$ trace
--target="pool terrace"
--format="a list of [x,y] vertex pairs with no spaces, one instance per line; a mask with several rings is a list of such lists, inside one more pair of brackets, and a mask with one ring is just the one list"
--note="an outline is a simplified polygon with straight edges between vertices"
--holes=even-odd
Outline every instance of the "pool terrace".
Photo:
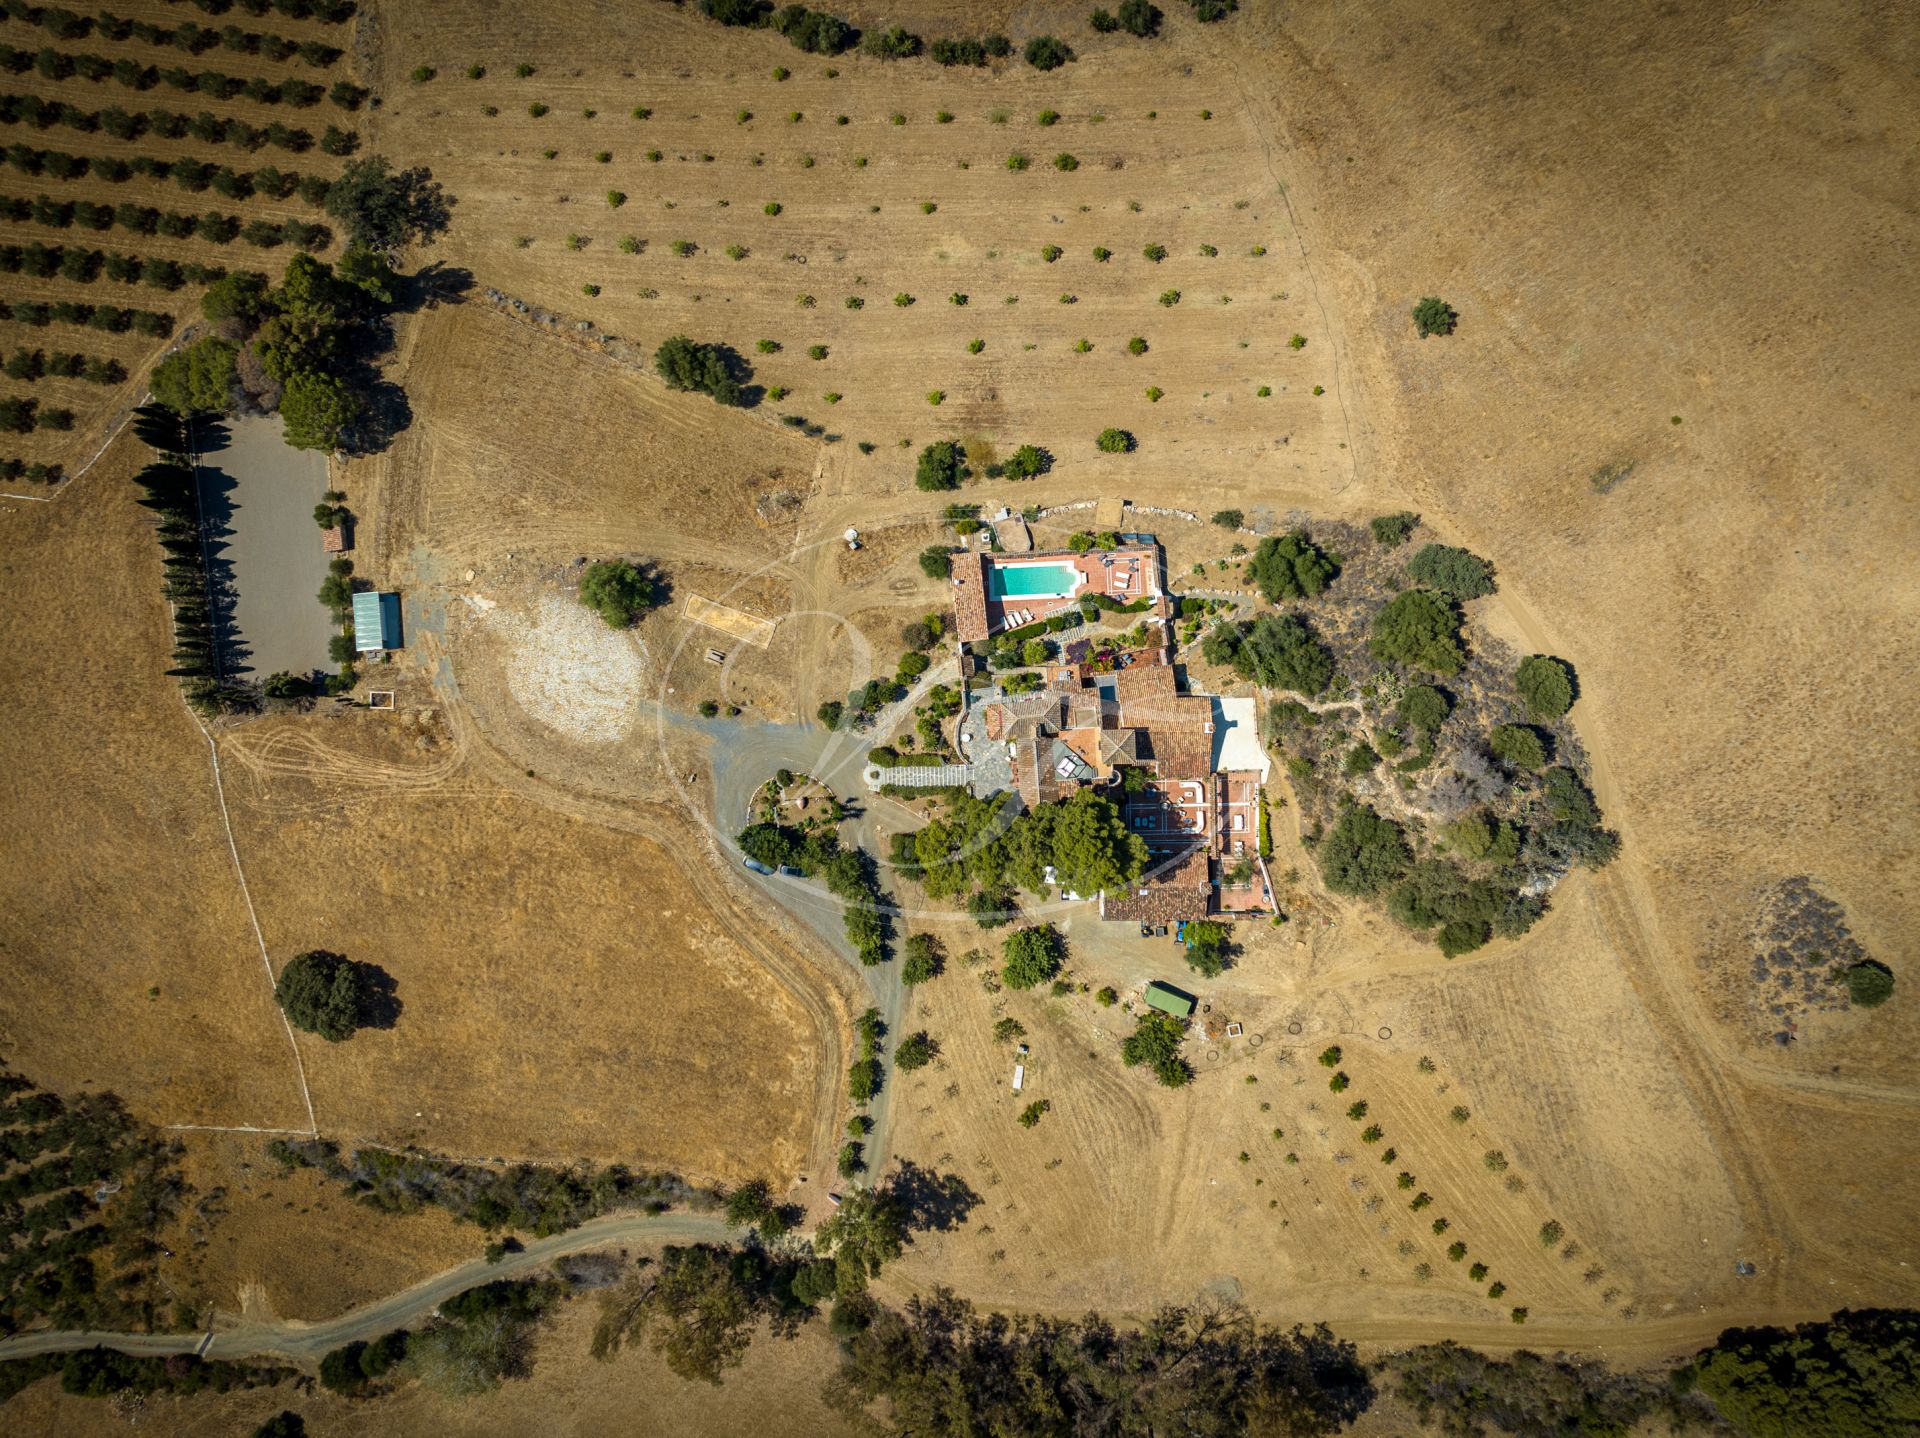
[[1159,548],[1152,544],[1128,544],[1111,551],[1059,552],[1016,555],[968,553],[955,556],[952,582],[955,587],[956,637],[964,643],[1048,619],[1069,609],[1088,594],[1102,595],[1122,604],[1163,595]]

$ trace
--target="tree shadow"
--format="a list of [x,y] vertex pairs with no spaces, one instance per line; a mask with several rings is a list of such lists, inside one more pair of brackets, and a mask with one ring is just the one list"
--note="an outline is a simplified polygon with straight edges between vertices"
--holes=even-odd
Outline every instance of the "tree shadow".
[[959,1174],[943,1174],[922,1167],[909,1160],[901,1160],[897,1172],[888,1180],[888,1192],[903,1205],[908,1232],[950,1232],[962,1226],[970,1214],[985,1201]]
[[452,266],[436,261],[403,279],[395,297],[394,312],[411,313],[436,308],[441,304],[460,303],[476,283],[470,270],[457,266]]
[[405,214],[410,241],[421,246],[429,245],[447,230],[450,224],[452,207],[457,203],[432,176],[430,169],[422,166],[400,172],[395,178],[400,188],[399,202]]
[[236,478],[220,465],[206,463],[207,457],[225,452],[230,442],[225,424],[200,422],[194,426],[193,438],[200,460],[193,469],[200,520],[202,550],[208,578],[209,618],[216,672],[223,680],[252,674],[251,651],[239,634],[235,619],[237,591],[229,544],[234,532]]
[[354,420],[350,444],[342,444],[350,453],[361,456],[380,453],[390,448],[396,438],[411,427],[414,416],[406,393],[400,385],[383,377],[376,377],[356,387],[364,398],[364,406],[359,416]]
[[397,983],[391,975],[378,965],[353,960],[361,993],[360,1028],[390,1030],[395,1027],[404,1007],[397,994]]

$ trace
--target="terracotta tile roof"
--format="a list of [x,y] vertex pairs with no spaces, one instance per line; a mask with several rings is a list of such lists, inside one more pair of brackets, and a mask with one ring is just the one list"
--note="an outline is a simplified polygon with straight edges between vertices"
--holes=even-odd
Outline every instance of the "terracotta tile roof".
[[1147,730],[1146,737],[1152,751],[1146,756],[1155,762],[1161,777],[1202,779],[1209,773],[1212,754],[1211,736],[1161,728]]
[[347,547],[344,526],[337,525],[323,531],[323,553],[336,554],[345,552]]
[[975,642],[988,638],[990,632],[988,620],[983,555],[968,550],[953,557],[952,576],[955,583],[955,635],[960,642]]
[[1152,866],[1141,882],[1118,894],[1108,893],[1103,904],[1103,915],[1107,920],[1160,923],[1206,918],[1211,898],[1208,862],[1203,848],[1188,849],[1172,862],[1160,861],[1163,866],[1155,873]]

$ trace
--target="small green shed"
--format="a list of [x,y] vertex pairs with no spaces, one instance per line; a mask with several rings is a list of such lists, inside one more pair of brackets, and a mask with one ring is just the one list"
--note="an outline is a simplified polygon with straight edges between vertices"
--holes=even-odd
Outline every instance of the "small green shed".
[[1197,1001],[1194,996],[1159,981],[1152,981],[1147,984],[1144,997],[1148,1006],[1181,1018],[1190,1017],[1196,1008]]
[[400,595],[392,592],[382,593],[362,591],[353,594],[352,605],[356,651],[363,654],[402,648]]

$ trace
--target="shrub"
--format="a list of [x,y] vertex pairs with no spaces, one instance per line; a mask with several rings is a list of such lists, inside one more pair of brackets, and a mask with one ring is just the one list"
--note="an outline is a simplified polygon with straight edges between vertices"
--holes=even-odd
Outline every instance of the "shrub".
[[1556,1220],[1550,1219],[1542,1225],[1539,1231],[1539,1240],[1542,1247],[1548,1250],[1556,1247],[1564,1236],[1564,1227]]
[[1029,40],[1024,51],[1024,58],[1028,64],[1042,71],[1049,71],[1074,60],[1074,52],[1066,43],[1051,35],[1040,35]]
[[578,589],[579,602],[597,612],[609,627],[618,629],[630,626],[636,617],[654,604],[657,596],[654,584],[643,570],[626,560],[599,561],[586,567],[582,574]]
[[1534,771],[1545,767],[1548,755],[1539,731],[1525,725],[1501,725],[1493,729],[1489,736],[1489,751],[1498,759],[1509,767],[1517,770]]
[[1134,438],[1127,430],[1110,427],[1101,431],[1096,440],[1097,448],[1103,453],[1129,453],[1135,446]]
[[898,292],[892,298],[892,302],[896,307],[907,308],[916,303],[916,297],[906,292]]
[[930,546],[922,551],[919,557],[919,564],[924,574],[933,579],[948,579],[951,574],[951,553],[945,546]]
[[617,190],[609,190],[606,194],[605,199],[610,208],[617,209],[626,204],[627,196],[624,192]]
[[1181,298],[1181,292],[1176,289],[1170,289],[1160,294],[1158,302],[1165,307],[1172,307],[1178,304]]
[[1400,512],[1376,517],[1369,521],[1373,539],[1383,547],[1391,549],[1404,544],[1419,521],[1419,516],[1411,512]]
[[928,404],[936,407],[943,403],[945,398],[945,391],[936,389],[927,392],[926,399]]
[[1104,986],[1094,994],[1095,1001],[1103,1007],[1113,1007],[1118,1001],[1118,993],[1112,986]]
[[1052,162],[1057,171],[1068,172],[1077,170],[1079,163],[1076,157],[1069,153],[1061,152],[1054,157]]
[[939,974],[942,964],[942,953],[938,940],[927,934],[915,934],[908,938],[904,946],[901,981],[906,987],[914,987],[929,981]]
[[1111,33],[1119,29],[1119,21],[1109,12],[1104,9],[1097,8],[1091,13],[1089,22],[1092,29],[1097,33]]
[[1471,599],[1491,594],[1495,588],[1490,567],[1485,561],[1461,548],[1430,543],[1421,549],[1407,564],[1408,573],[1417,581],[1458,599]]
[[1458,640],[1459,617],[1451,604],[1428,590],[1414,589],[1395,596],[1374,617],[1369,651],[1378,659],[1428,670],[1441,676],[1458,673],[1465,659]]
[[1159,263],[1166,258],[1168,251],[1164,245],[1156,243],[1150,243],[1143,248],[1143,256],[1152,263]]
[[1342,1072],[1336,1072],[1329,1081],[1328,1085],[1330,1092],[1337,1094],[1343,1092],[1349,1087],[1351,1082],[1349,1076]]
[[1009,155],[1006,162],[1006,167],[1013,171],[1023,171],[1029,168],[1031,162],[1029,157],[1022,153],[1016,152]]
[[549,106],[541,102],[532,102],[528,108],[528,114],[533,118],[540,118],[549,113]]
[[1087,353],[1092,351],[1094,347],[1092,343],[1089,339],[1083,337],[1074,344],[1073,348],[1076,353]]
[[919,54],[922,46],[920,38],[897,24],[885,30],[876,29],[867,33],[860,44],[864,53],[877,58],[888,59],[910,58]]
[[1141,38],[1150,38],[1157,34],[1163,13],[1149,0],[1122,0],[1117,15],[1119,25],[1131,35]]
[[1054,978],[1062,963],[1065,947],[1063,938],[1050,924],[1016,930],[1003,943],[1002,981],[1010,988],[1021,990],[1029,989]]
[[1892,970],[1883,964],[1873,960],[1863,960],[1850,966],[1844,971],[1851,1003],[1866,1008],[1876,1007],[1884,1003],[1892,996],[1895,982]]
[[1423,339],[1431,335],[1449,335],[1454,332],[1458,316],[1451,306],[1437,297],[1423,297],[1413,308],[1412,314],[1418,336]]
[[895,1064],[900,1070],[910,1072],[926,1066],[938,1054],[937,1046],[923,1030],[905,1037],[897,1046],[894,1057]]
[[1318,1057],[1317,1061],[1321,1066],[1333,1069],[1337,1069],[1342,1057],[1342,1048],[1338,1045],[1333,1045],[1324,1050]]
[[435,78],[437,72],[433,67],[423,64],[414,68],[410,73],[410,79],[417,84],[422,84],[430,81]]
[[985,340],[980,338],[975,338],[968,343],[967,350],[970,354],[980,354],[985,348]]
[[1043,261],[1050,264],[1056,261],[1063,252],[1060,246],[1049,244],[1041,247],[1040,254]]
[[1150,402],[1156,403],[1164,396],[1164,392],[1159,386],[1150,386],[1144,392]]
[[1573,683],[1571,671],[1563,661],[1550,656],[1532,655],[1522,660],[1515,673],[1515,686],[1533,716],[1545,720],[1551,720],[1567,713],[1573,702]]

